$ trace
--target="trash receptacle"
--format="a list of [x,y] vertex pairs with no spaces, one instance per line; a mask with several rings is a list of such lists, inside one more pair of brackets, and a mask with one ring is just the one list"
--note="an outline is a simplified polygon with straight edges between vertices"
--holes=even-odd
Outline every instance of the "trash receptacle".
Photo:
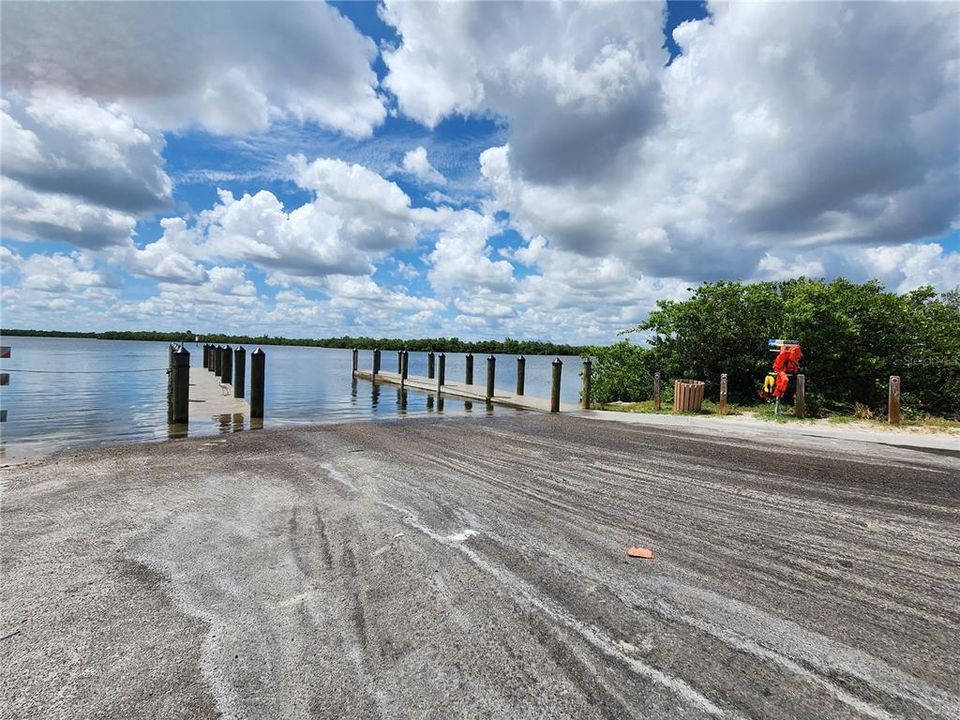
[[701,381],[685,379],[679,379],[675,381],[674,394],[674,412],[701,412],[702,406],[705,383]]

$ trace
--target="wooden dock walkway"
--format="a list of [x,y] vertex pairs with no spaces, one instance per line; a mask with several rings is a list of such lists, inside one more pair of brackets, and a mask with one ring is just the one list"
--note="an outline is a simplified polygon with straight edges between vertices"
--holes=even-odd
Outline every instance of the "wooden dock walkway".
[[[379,371],[374,378],[372,371],[357,369],[355,373],[356,378],[379,383],[390,384],[431,393],[438,393],[438,379],[419,376],[409,376],[402,380],[400,373]],[[545,412],[550,412],[550,399],[515,394],[496,387],[493,396],[489,398],[489,403],[517,409]],[[445,382],[439,389],[440,394],[461,399],[487,403],[486,385]],[[566,409],[561,402],[560,412],[571,412],[577,410],[577,406],[568,404]]]
[[[221,382],[219,378],[213,373],[199,365],[192,365],[190,369],[189,404],[189,411],[190,419],[240,415],[249,416],[250,406],[245,399],[233,397],[234,393],[233,385]],[[196,357],[200,359],[199,352]]]

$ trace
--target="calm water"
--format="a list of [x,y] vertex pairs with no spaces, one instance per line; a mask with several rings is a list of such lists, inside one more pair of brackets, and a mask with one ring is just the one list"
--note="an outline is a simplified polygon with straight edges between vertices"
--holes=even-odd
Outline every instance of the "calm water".
[[[14,458],[36,456],[74,448],[122,442],[159,440],[171,436],[166,421],[167,343],[84,339],[10,337],[1,342],[12,347],[12,358],[0,361],[3,372],[10,372],[10,385],[0,388],[0,407],[7,411],[7,420],[0,425],[0,457]],[[399,390],[394,386],[351,381],[351,350],[282,346],[262,346],[266,354],[265,427],[376,420],[438,413],[437,402],[425,393],[408,390],[405,404],[401,403]],[[530,356],[526,363],[526,393],[532,396],[549,397],[552,357]],[[561,399],[564,406],[578,403],[580,359],[563,357],[564,365]],[[442,415],[515,414],[514,410],[474,403],[469,409],[463,401],[444,397]],[[193,418],[188,431],[191,436],[242,430],[225,417]],[[516,356],[497,355],[497,388],[514,389],[516,380]],[[446,376],[451,382],[464,380],[465,355],[447,355]],[[410,353],[409,374],[426,376],[427,353]],[[474,376],[477,383],[485,382],[486,356],[476,355]],[[201,346],[189,345],[192,367],[203,373]],[[382,369],[397,371],[396,351],[382,352]],[[372,367],[372,351],[360,351],[360,368]]]

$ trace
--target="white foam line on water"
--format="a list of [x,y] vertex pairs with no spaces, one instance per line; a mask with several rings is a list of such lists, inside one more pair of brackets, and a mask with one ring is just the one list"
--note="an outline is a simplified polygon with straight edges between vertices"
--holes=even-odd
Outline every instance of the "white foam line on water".
[[494,565],[464,544],[470,537],[480,534],[475,530],[468,528],[454,534],[444,535],[421,523],[415,514],[408,510],[383,501],[382,504],[402,514],[404,523],[443,545],[458,549],[477,566],[498,581],[514,597],[533,607],[573,630],[601,652],[623,663],[636,674],[662,685],[693,706],[714,717],[727,718],[743,718],[739,713],[721,708],[684,681],[623,653],[612,639],[599,628],[576,618],[554,601],[540,595],[527,583],[508,571]]

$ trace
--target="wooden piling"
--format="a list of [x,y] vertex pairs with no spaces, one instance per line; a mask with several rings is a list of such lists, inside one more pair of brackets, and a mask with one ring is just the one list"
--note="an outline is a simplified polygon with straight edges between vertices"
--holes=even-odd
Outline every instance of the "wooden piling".
[[654,410],[658,413],[661,409],[661,372],[656,372],[654,376],[653,393]]
[[728,384],[728,377],[727,373],[722,373],[720,377],[720,394],[719,411],[722,416],[727,414]]
[[889,380],[888,403],[888,422],[891,424],[899,424],[900,420],[900,404],[901,380],[899,376],[890,376]]
[[214,374],[219,378],[222,374],[222,357],[223,359],[222,347],[218,345],[215,349],[214,362]]
[[242,346],[238,346],[234,352],[234,365],[233,386],[235,398],[244,398],[245,394],[245,373],[246,351]]
[[524,395],[525,377],[525,357],[522,355],[517,358],[517,372],[516,391],[516,395],[520,396]]
[[560,411],[560,389],[561,383],[562,361],[557,357],[552,364],[551,402],[550,405],[550,412],[554,413]]
[[171,343],[168,347],[168,361],[167,376],[168,380],[167,387],[167,424],[173,424],[173,399],[174,377],[174,362],[173,355],[176,349],[175,345]]
[[496,360],[492,353],[487,359],[486,395],[488,401],[495,395],[495,372]]
[[428,379],[433,379],[435,376],[435,356],[433,351],[429,351],[427,357],[427,375]]
[[259,347],[251,353],[251,378],[250,401],[250,417],[263,419],[264,415],[265,373],[265,352]]
[[358,348],[353,348],[352,353],[352,377],[355,378],[358,369],[359,357],[359,352]]
[[223,348],[223,358],[221,364],[222,371],[220,375],[220,383],[229,384],[233,381],[233,370],[232,366],[233,354],[233,350],[231,346],[228,345]]
[[441,352],[438,357],[437,380],[437,391],[439,397],[440,390],[445,383],[445,353]]
[[473,385],[474,367],[474,354],[468,353],[465,358],[465,384],[469,385]]
[[374,349],[373,353],[373,357],[372,374],[375,380],[377,374],[380,372],[381,364],[381,353],[380,349]]
[[402,374],[403,350],[398,348],[397,353],[397,373]]
[[402,379],[406,380],[408,377],[409,355],[408,351],[404,350],[402,356],[402,364],[401,373]]
[[203,369],[207,369],[209,360],[208,351],[208,345],[204,344],[202,348],[202,365]]
[[172,400],[172,424],[187,424],[189,419],[189,373],[190,353],[181,345],[172,353],[172,383],[173,387]]
[[592,378],[592,360],[588,357],[583,361],[581,394],[580,403],[581,410],[589,410],[591,406]]
[[796,377],[795,408],[795,416],[799,418],[805,417],[805,375],[799,373]]

